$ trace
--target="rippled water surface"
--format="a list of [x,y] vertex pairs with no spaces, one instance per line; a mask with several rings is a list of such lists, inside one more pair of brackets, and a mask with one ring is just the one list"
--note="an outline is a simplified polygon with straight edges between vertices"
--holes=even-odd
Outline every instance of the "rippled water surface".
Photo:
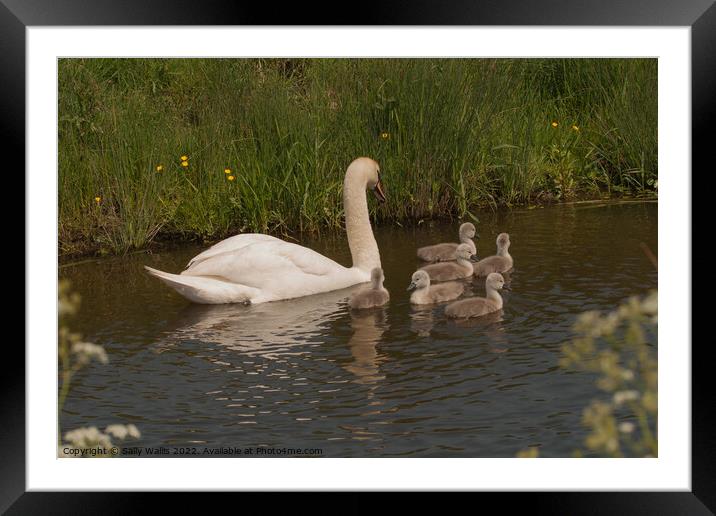
[[[346,302],[353,289],[251,307],[192,305],[142,270],[144,264],[177,273],[202,248],[194,247],[160,253],[135,255],[63,266],[60,271],[82,295],[82,309],[72,328],[105,347],[111,360],[108,366],[92,365],[80,373],[61,418],[64,428],[134,422],[143,434],[139,446],[204,446],[320,448],[325,456],[377,456],[510,457],[527,446],[539,445],[541,456],[570,456],[586,435],[580,424],[581,411],[598,393],[592,376],[558,368],[562,343],[571,337],[571,327],[578,313],[590,309],[610,309],[629,296],[657,287],[657,273],[640,248],[641,242],[657,250],[657,203],[589,203],[480,215],[478,255],[494,254],[496,234],[510,232],[515,265],[503,312],[463,325],[444,319],[444,305],[421,309],[411,308],[406,288],[417,265],[415,247],[443,241],[455,241],[459,223],[425,223],[414,228],[382,227],[375,230],[392,302],[388,306],[358,315],[350,314]],[[300,241],[345,265],[351,264],[347,243],[338,237]],[[484,295],[484,282],[469,282],[468,295]]]

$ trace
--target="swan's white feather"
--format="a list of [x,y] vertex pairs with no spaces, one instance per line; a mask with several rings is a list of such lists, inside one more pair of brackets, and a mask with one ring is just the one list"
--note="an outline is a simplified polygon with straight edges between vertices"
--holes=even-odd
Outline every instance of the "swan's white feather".
[[[260,241],[210,256],[199,262],[195,262],[190,268],[182,272],[179,278],[208,278],[254,289],[255,293],[250,296],[250,302],[255,303],[294,298],[347,287],[355,284],[369,281],[371,273],[355,268],[347,268],[309,248],[277,239],[271,241]],[[196,302],[206,302],[198,301],[194,295],[191,299]]]
[[296,279],[301,275],[316,276],[348,271],[348,269],[328,258],[308,248],[295,244],[276,239],[274,241],[258,242],[233,250],[218,253],[205,259],[182,272],[182,275],[203,276],[217,276],[225,278],[230,281],[258,287],[265,286],[271,281],[286,282],[287,278]]
[[269,235],[253,233],[242,234],[227,238],[221,241],[194,257],[187,265],[187,269],[190,269],[192,266],[216,255],[224,252],[237,250],[248,245],[259,242],[272,241],[282,241],[279,239]]
[[191,301],[204,304],[219,304],[249,302],[261,294],[261,290],[244,285],[227,282],[220,278],[189,276],[176,275],[145,266],[148,272],[173,288],[179,293]]

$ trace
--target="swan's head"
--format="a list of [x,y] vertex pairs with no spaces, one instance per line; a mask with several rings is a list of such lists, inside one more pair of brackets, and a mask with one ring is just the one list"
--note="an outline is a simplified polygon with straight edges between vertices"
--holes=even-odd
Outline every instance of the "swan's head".
[[491,288],[497,290],[510,290],[510,288],[505,284],[505,280],[501,274],[492,272],[488,275],[486,279],[486,287]]
[[510,238],[508,233],[500,233],[497,238],[496,242],[498,250],[506,250],[509,248],[510,244]]
[[473,224],[468,222],[461,225],[459,229],[459,234],[460,238],[467,238],[471,239],[475,238],[476,234],[476,230]]
[[371,283],[373,288],[378,289],[382,287],[384,280],[384,273],[382,268],[376,267],[371,270]]
[[411,278],[411,282],[407,290],[409,291],[429,287],[430,283],[430,278],[428,273],[422,270],[418,270],[413,274]]
[[459,244],[456,250],[456,259],[461,260],[478,261],[478,256],[472,253],[471,247],[467,244]]
[[365,157],[361,157],[353,161],[349,166],[346,175],[346,179],[357,176],[364,180],[367,188],[371,189],[378,201],[382,203],[386,201],[386,197],[381,180],[379,164],[373,159]]

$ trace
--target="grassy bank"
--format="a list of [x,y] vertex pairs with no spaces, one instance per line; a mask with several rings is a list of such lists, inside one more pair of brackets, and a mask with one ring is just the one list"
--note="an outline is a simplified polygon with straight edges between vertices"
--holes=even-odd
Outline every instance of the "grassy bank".
[[444,216],[468,217],[477,208],[610,195],[654,193],[657,186],[657,60],[488,60],[379,59],[361,60],[64,59],[59,62],[59,251],[66,256],[98,251],[116,253],[144,247],[155,238],[212,239],[243,231],[278,233],[335,230],[342,226],[341,184],[345,168],[354,157],[367,155],[379,160],[390,202],[373,210],[376,222],[404,222]]

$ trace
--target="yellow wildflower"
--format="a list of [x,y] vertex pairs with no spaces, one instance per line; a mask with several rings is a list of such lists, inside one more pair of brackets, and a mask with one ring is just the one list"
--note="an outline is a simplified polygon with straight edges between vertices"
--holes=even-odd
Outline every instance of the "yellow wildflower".
[[572,127],[571,127],[573,130],[578,132],[581,129],[576,125],[572,125]]
[[231,170],[229,168],[225,168],[224,171],[225,174],[231,174]]
[[188,163],[189,164],[187,160],[185,160],[181,162],[181,166],[184,167],[188,167]]
[[228,175],[227,178],[230,181],[234,181],[235,177],[232,175]]
[[160,164],[156,166],[156,171],[159,172],[163,171],[164,168],[163,165]]
[[181,161],[188,161],[188,156],[184,155],[183,154],[180,158]]
[[101,201],[101,197],[97,196],[94,199],[97,204],[99,204]]
[[390,138],[390,133],[383,131],[385,132],[381,132],[380,137],[381,139],[386,140]]
[[551,123],[552,127],[556,127],[558,126],[558,122],[556,121],[554,121]]

